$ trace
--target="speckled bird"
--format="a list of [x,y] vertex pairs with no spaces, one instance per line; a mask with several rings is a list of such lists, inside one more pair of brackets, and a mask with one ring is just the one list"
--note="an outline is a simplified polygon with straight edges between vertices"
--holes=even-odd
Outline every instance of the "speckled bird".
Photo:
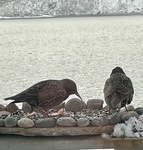
[[105,101],[109,107],[109,113],[115,109],[118,108],[125,107],[127,111],[126,105],[131,103],[131,102],[133,98],[134,90],[132,82],[129,77],[127,77],[122,68],[118,67],[117,67],[113,69],[111,73],[110,78],[107,79],[105,83],[104,90],[104,95]]
[[13,96],[6,98],[3,99],[7,100],[14,100],[14,101],[10,103],[15,103],[26,102],[32,106],[33,108],[41,113],[46,117],[48,117],[48,116],[45,110],[49,109],[60,104],[65,100],[72,94],[78,95],[77,96],[81,99],[82,99],[77,90],[77,86],[76,86],[75,82],[69,79],[64,79],[62,80],[48,80],[42,81],[34,85],[22,92],[14,96]]

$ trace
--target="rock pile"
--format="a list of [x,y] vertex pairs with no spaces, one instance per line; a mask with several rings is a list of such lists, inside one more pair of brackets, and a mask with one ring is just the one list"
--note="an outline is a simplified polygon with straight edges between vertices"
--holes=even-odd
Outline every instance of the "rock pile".
[[[143,115],[143,108],[139,107],[135,109],[132,105],[127,106],[128,112],[124,109],[122,109],[118,112],[109,115],[108,111],[108,107],[103,107],[103,100],[99,99],[91,99],[87,101],[87,104],[79,99],[75,98],[71,98],[67,103],[64,103],[58,107],[54,107],[56,108],[46,111],[50,114],[50,118],[44,118],[41,114],[35,113],[30,114],[31,112],[31,107],[25,103],[23,103],[22,109],[18,109],[18,107],[14,104],[10,104],[5,107],[1,105],[0,106],[0,126],[3,127],[13,127],[17,126],[23,128],[29,128],[33,127],[42,128],[46,128],[59,126],[66,127],[76,127],[74,126],[82,127],[93,126],[97,127],[100,126],[115,125],[119,123],[122,123],[128,120],[129,118],[134,117],[138,119],[139,115]],[[64,107],[65,111],[63,115],[64,116],[52,116],[52,114],[58,111],[61,107],[61,106]]]

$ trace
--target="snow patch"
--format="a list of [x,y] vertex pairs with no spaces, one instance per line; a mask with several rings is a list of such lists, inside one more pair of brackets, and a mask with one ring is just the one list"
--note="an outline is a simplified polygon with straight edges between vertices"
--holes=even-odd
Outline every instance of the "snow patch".
[[143,12],[143,0],[136,0],[138,1],[132,0],[65,0],[67,1],[59,0],[19,0],[8,0],[10,1],[0,4],[0,16],[3,17],[13,17],[40,16],[42,17],[46,15],[47,16],[58,16],[77,15],[83,15],[102,14],[111,14],[116,13],[114,14],[127,13],[139,13]]

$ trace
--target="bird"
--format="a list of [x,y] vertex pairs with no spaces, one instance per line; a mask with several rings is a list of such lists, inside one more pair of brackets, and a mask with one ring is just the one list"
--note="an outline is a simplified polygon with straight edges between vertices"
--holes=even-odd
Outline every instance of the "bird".
[[131,103],[133,99],[134,89],[131,79],[127,76],[126,75],[121,67],[115,67],[112,71],[109,78],[107,79],[105,83],[103,93],[104,91],[104,97],[105,101],[107,104],[109,108],[109,114],[111,114],[111,110],[112,111],[118,108],[125,107],[126,111],[128,111],[126,105]]
[[10,103],[15,103],[26,102],[31,105],[33,109],[41,113],[43,116],[48,117],[46,110],[51,108],[60,104],[65,100],[72,94],[73,94],[77,95],[82,101],[82,99],[77,90],[77,88],[76,84],[73,80],[69,79],[55,80],[51,79],[53,80],[47,80],[41,81],[37,83],[25,90],[16,95],[5,98],[3,99],[6,100],[15,100]]

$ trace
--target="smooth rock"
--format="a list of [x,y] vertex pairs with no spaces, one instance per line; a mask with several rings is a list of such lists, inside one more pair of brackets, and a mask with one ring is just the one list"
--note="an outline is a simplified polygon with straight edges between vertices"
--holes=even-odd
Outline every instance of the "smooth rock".
[[15,112],[19,109],[13,102],[12,104],[8,104],[6,107],[6,110],[11,113]]
[[132,111],[127,111],[129,112],[124,112],[120,114],[121,121],[123,122],[127,120],[131,117],[136,117],[138,120],[139,116],[136,112]]
[[121,120],[119,114],[116,113],[109,116],[109,123],[110,125],[114,125],[120,122],[121,122]]
[[[134,109],[133,105],[127,105],[126,107],[128,111],[134,111]],[[126,111],[125,107],[124,107],[120,109],[120,112],[126,112]]]
[[88,109],[99,110],[103,108],[103,105],[104,101],[100,99],[89,99],[87,102],[87,107]]
[[0,119],[0,127],[4,126],[4,119]]
[[5,105],[4,107],[1,103],[0,106],[0,111],[6,111]]
[[17,117],[7,117],[4,121],[4,125],[7,127],[13,127],[17,125],[17,120],[18,122]]
[[0,111],[0,119],[4,119],[8,116],[10,116],[10,112],[6,111]]
[[7,116],[11,114],[10,112],[6,111],[0,111],[0,116],[4,116],[3,115]]
[[143,113],[143,107],[139,107],[134,110],[138,115],[142,115]]
[[30,106],[27,102],[23,102],[22,106],[22,110],[26,113],[28,113],[32,112],[31,104]]
[[18,126],[22,128],[29,128],[34,126],[34,123],[31,119],[27,118],[21,118],[18,122]]
[[77,119],[77,126],[84,127],[88,126],[90,123],[89,119],[85,118],[81,118]]
[[94,126],[104,126],[109,124],[109,119],[106,117],[95,117],[91,119],[91,125]]
[[85,105],[84,101],[81,100],[77,98],[73,98],[69,100],[65,105],[65,110],[68,111],[77,112],[82,110],[82,108],[83,110]]
[[56,124],[56,120],[53,118],[43,118],[45,119],[40,119],[35,121],[35,127],[41,128],[54,127]]
[[58,118],[56,123],[57,123],[58,126],[66,126],[64,127],[75,126],[76,124],[76,120],[70,117],[60,117],[62,118]]

